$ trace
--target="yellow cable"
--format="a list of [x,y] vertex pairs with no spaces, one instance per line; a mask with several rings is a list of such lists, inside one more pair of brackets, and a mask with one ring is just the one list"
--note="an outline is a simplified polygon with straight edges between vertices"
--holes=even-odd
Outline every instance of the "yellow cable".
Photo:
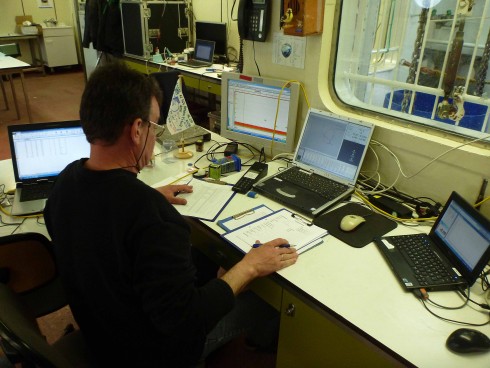
[[6,211],[4,207],[0,205],[0,211],[4,213],[6,215],[10,217],[19,218],[36,218],[43,217],[43,215],[42,213],[34,215],[22,216],[16,215],[12,215]]
[[274,122],[272,138],[270,150],[270,156],[273,157],[273,152],[274,140],[276,131],[277,121],[280,103],[280,99],[282,95],[284,89],[290,85],[292,83],[298,83],[302,90],[309,110],[310,106],[310,105],[308,97],[305,89],[302,83],[296,80],[289,80],[284,83],[284,84],[281,89],[277,99],[276,112]]

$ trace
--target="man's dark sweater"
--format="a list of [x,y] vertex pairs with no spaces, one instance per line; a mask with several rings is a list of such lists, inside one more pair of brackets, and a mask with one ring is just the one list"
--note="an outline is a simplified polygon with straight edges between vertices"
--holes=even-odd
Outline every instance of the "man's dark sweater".
[[60,175],[46,206],[45,213],[46,224],[53,242],[62,280],[66,289],[73,314],[101,366],[179,367],[194,364],[201,355],[206,335],[224,315],[233,308],[234,298],[231,288],[222,280],[216,279],[199,288],[195,286],[195,269],[191,259],[188,225],[162,194],[140,181],[135,174],[123,169],[104,171],[90,171],[83,167],[84,159],[69,165]]

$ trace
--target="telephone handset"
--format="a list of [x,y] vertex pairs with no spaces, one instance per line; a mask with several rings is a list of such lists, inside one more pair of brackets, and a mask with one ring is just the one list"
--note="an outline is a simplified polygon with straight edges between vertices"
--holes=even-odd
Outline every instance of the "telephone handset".
[[238,31],[241,39],[265,42],[269,28],[271,8],[272,7],[271,0],[240,0],[238,11]]

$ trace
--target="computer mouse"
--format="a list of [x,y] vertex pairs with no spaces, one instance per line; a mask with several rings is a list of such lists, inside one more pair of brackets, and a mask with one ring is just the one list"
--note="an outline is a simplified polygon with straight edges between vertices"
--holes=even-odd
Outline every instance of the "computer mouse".
[[447,338],[446,345],[448,349],[454,352],[459,353],[466,353],[485,352],[490,351],[490,338],[483,333],[477,330],[473,329],[465,328],[461,328],[456,330]]
[[352,215],[347,215],[343,217],[340,223],[340,229],[346,232],[349,232],[354,230],[360,225],[366,221],[364,217],[358,215],[354,215],[350,214]]

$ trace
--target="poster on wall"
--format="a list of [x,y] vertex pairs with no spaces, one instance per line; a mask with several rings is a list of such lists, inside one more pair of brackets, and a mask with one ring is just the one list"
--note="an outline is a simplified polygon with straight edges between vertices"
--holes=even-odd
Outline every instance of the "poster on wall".
[[305,54],[306,46],[306,37],[299,37],[284,35],[280,32],[276,32],[273,36],[273,45],[272,62],[281,65],[304,69]]
[[37,0],[39,9],[40,8],[53,8],[53,0]]

